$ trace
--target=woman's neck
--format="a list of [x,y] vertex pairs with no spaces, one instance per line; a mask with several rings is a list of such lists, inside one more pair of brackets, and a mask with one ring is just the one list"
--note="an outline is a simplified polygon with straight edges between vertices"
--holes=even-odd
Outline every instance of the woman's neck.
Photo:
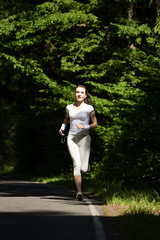
[[76,101],[78,102],[75,102],[74,106],[79,107],[83,105],[84,103],[84,101],[80,102]]

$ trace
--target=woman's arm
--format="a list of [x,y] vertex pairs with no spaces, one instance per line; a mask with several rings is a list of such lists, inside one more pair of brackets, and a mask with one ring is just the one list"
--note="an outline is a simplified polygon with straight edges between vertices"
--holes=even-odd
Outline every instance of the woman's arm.
[[67,125],[69,121],[69,114],[70,113],[66,112],[66,115],[64,119],[63,123]]
[[67,124],[68,124],[69,120],[69,114],[70,113],[66,112],[66,116],[65,117],[62,125],[61,126],[60,131],[59,129],[59,134],[62,136],[64,136],[64,133],[63,133]]
[[92,123],[90,125],[90,129],[95,128],[97,128],[97,124],[98,125],[96,116],[95,111],[92,111],[90,114],[91,121]]

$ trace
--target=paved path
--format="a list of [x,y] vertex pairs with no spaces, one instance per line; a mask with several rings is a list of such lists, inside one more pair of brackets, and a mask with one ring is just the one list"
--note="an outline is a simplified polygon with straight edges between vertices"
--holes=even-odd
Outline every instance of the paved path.
[[96,200],[85,198],[85,201],[81,202],[75,199],[75,192],[67,188],[50,184],[46,184],[15,180],[0,180],[0,236],[2,240],[46,240],[61,240],[65,239],[70,240],[115,240],[119,239],[117,234],[112,230],[108,224],[107,219],[103,217],[103,206],[98,202]]

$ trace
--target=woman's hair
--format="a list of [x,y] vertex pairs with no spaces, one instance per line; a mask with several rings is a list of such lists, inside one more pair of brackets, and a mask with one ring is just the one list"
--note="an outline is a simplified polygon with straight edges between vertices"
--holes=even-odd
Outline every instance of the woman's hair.
[[85,86],[83,85],[77,85],[75,89],[78,89],[76,88],[80,87],[85,89],[86,96],[87,95],[85,99],[85,103],[90,104],[91,103],[91,99],[87,92],[87,90]]

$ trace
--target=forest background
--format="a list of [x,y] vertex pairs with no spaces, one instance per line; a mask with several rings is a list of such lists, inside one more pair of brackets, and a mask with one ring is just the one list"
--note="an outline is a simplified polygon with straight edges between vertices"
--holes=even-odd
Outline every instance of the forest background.
[[123,186],[146,187],[159,191],[160,179],[160,113],[160,36],[160,6],[159,1],[143,0],[54,0],[49,1],[37,0],[0,0],[0,132],[0,166],[1,172],[11,169],[18,173],[39,176],[52,176],[72,174],[72,164],[66,146],[62,144],[58,132],[65,115],[65,106],[74,101],[74,90],[77,83],[86,85],[98,118],[98,128],[91,131],[92,141],[91,163],[92,167],[91,178],[103,182],[120,182]]

